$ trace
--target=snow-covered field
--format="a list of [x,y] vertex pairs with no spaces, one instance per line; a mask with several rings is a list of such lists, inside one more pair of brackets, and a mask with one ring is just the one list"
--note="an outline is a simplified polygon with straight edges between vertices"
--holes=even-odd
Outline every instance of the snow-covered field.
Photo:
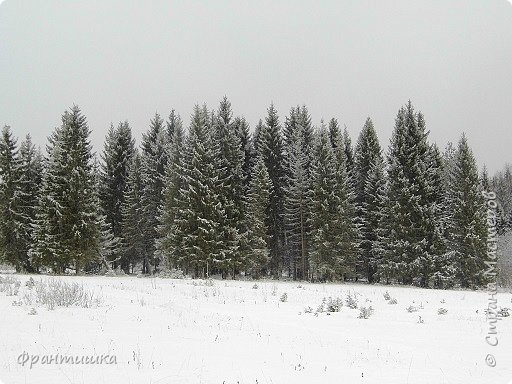
[[[6,384],[23,383],[170,383],[262,384],[271,383],[429,383],[508,383],[512,378],[512,317],[505,317],[497,323],[499,345],[491,348],[484,340],[489,328],[484,310],[487,306],[487,292],[428,290],[404,287],[339,284],[315,284],[292,282],[207,281],[125,277],[57,277],[68,282],[78,282],[102,300],[92,308],[60,307],[50,311],[43,305],[22,303],[24,295],[33,293],[25,284],[31,276],[13,275],[22,282],[18,296],[8,296],[6,292],[0,292],[0,380]],[[42,364],[43,355],[108,355],[116,357],[117,364],[86,365]],[[324,299],[343,298],[343,306],[339,312],[314,314]],[[356,298],[358,307],[372,307],[375,312],[367,319],[359,319],[360,309],[350,309],[344,301],[349,293]],[[511,308],[512,293],[499,293],[498,306]],[[489,352],[496,357],[496,367],[490,367],[484,361]],[[40,360],[30,368],[30,361],[23,363],[26,356],[39,356]],[[437,314],[440,308],[446,308],[447,314]],[[417,312],[408,312],[408,306],[416,307]],[[36,281],[50,277],[33,276]],[[384,298],[387,290],[391,298]]]

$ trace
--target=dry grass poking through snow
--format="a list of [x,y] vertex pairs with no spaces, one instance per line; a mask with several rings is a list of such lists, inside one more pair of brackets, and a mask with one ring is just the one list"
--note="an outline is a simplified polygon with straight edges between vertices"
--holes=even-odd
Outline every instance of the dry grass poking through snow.
[[83,285],[76,282],[69,283],[57,278],[52,278],[44,280],[36,281],[31,278],[26,284],[27,290],[23,297],[23,302],[27,305],[43,305],[52,310],[58,307],[66,307],[75,306],[85,308],[91,308],[100,305],[102,301],[100,297],[96,296],[92,290],[86,289]]

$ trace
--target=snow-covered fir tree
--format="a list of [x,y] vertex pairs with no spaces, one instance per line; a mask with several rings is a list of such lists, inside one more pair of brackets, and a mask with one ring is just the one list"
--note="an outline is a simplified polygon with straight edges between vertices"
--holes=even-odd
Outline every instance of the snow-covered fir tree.
[[[430,208],[429,232],[431,237],[429,239],[431,260],[429,264],[424,267],[424,279],[428,279],[428,285],[434,288],[446,288],[452,286],[455,282],[455,272],[453,260],[453,253],[448,252],[445,235],[447,222],[446,218],[447,206],[447,191],[444,181],[444,165],[442,156],[436,143],[430,145],[428,153],[428,165],[425,176],[426,178],[426,189],[427,202]],[[423,117],[419,113],[419,120],[421,126]]]
[[142,203],[144,219],[143,221],[144,247],[145,251],[144,260],[148,260],[153,269],[154,273],[158,267],[159,261],[155,256],[155,242],[158,236],[157,232],[159,212],[159,209],[162,203],[162,193],[164,186],[165,171],[168,158],[168,137],[163,120],[157,112],[152,120],[151,118],[149,130],[143,135],[142,140],[141,164],[142,166],[141,172],[143,183]]
[[147,243],[144,238],[144,230],[145,222],[144,211],[142,201],[144,187],[144,183],[142,175],[142,160],[139,152],[136,148],[128,166],[128,177],[125,189],[124,200],[121,206],[122,220],[121,224],[122,232],[123,262],[127,265],[130,272],[133,272],[134,268],[138,263],[142,263],[142,273],[146,274],[150,272],[150,265],[148,257]]
[[100,196],[104,187],[103,180],[104,182],[103,175],[101,171],[101,166],[96,155],[93,156],[93,170],[95,187],[94,196],[95,194],[96,206],[98,207],[97,220],[99,229],[98,248],[97,260],[95,260],[85,267],[86,272],[102,270],[105,272],[110,270],[116,267],[121,259],[122,255],[121,238],[114,235],[113,229],[111,224],[107,222],[107,217],[104,210],[101,207],[101,200]]
[[99,225],[99,220],[92,150],[89,140],[90,131],[85,117],[77,106],[73,106],[70,110],[65,112],[62,117],[62,125],[53,133],[48,150],[48,164],[44,176],[35,232],[35,242],[31,251],[33,263],[50,267],[53,271],[61,273],[72,266],[77,273],[92,261],[97,260],[100,246],[100,239],[101,229]]
[[166,122],[168,140],[172,143],[172,138],[175,137],[175,131],[176,129],[181,130],[183,130],[183,123],[181,118],[179,114],[173,109],[172,109],[170,113]]
[[285,120],[283,132],[283,153],[285,204],[284,202],[285,246],[285,259],[284,266],[288,268],[289,274],[296,278],[306,279],[308,275],[308,263],[310,226],[311,222],[310,215],[309,199],[305,198],[305,194],[310,192],[310,183],[313,148],[313,129],[310,116],[307,107],[304,105],[291,108],[290,113]]
[[343,135],[341,132],[338,120],[332,117],[328,124],[329,137],[331,144],[332,148],[338,148],[341,144],[341,148],[344,148],[343,141]]
[[235,131],[240,141],[240,147],[244,155],[244,159],[242,169],[244,183],[246,191],[247,191],[249,185],[251,174],[251,170],[254,165],[256,160],[255,155],[254,142],[251,136],[250,131],[250,127],[248,123],[245,118],[241,117],[236,117],[233,123]]
[[263,138],[263,134],[265,130],[264,124],[262,119],[259,119],[259,120],[255,127],[252,139],[253,139],[254,154],[255,158],[259,155],[257,154],[262,154],[263,149],[263,145],[264,143],[262,142]]
[[352,183],[353,183],[354,171],[354,151],[352,146],[352,142],[350,136],[348,132],[347,127],[344,127],[343,134],[343,142],[345,154],[346,168],[348,176]]
[[17,271],[21,271],[27,264],[27,261],[24,237],[24,224],[27,218],[24,214],[21,204],[20,194],[21,188],[20,182],[21,174],[20,160],[18,154],[17,141],[14,137],[9,126],[4,126],[1,133],[0,142],[0,252],[0,258],[9,263],[15,266]]
[[284,219],[286,231],[286,241],[290,259],[289,261],[292,272],[294,278],[307,279],[309,272],[309,259],[311,228],[311,172],[309,168],[311,164],[308,153],[304,149],[305,131],[302,125],[298,125],[294,130],[291,137],[287,143],[286,156],[287,156],[286,167],[286,183],[284,209]]
[[512,227],[512,166],[508,164],[505,167],[494,175],[491,180],[491,184],[492,190],[494,190],[497,196],[497,204],[498,202],[497,211],[498,219],[497,228],[499,233],[503,233]]
[[361,252],[366,252],[368,273],[367,279],[370,283],[381,280],[378,272],[385,256],[385,231],[383,227],[386,202],[386,181],[383,158],[379,155],[370,166],[364,187],[365,198],[361,206],[362,224],[361,229],[361,242],[360,246]]
[[224,233],[220,227],[221,223],[225,221],[225,213],[221,198],[218,194],[218,179],[219,179],[215,147],[213,143],[213,135],[208,109],[196,106],[193,115],[184,151],[183,164],[183,175],[186,185],[181,191],[178,203],[181,208],[176,213],[174,226],[170,238],[171,248],[180,250],[181,258],[175,259],[174,263],[184,270],[197,276],[208,276],[212,273],[218,272],[220,268],[225,266],[225,256]]
[[489,191],[490,189],[490,180],[487,168],[485,165],[482,168],[482,170],[479,177],[481,188],[485,191]]
[[[130,127],[127,121],[119,123],[117,127],[111,126],[106,137],[102,158],[101,168],[99,181],[99,196],[103,215],[105,215],[105,224],[110,226],[113,236],[117,238],[122,238],[122,212],[121,208],[125,198],[125,194],[128,177],[128,169],[135,150],[135,142],[132,136]],[[127,273],[129,269],[129,263],[120,252],[112,258],[119,259],[119,262],[114,262],[112,266],[115,269],[118,265]]]
[[156,241],[157,255],[164,265],[173,268],[179,267],[176,261],[183,257],[180,253],[180,249],[173,246],[172,237],[176,225],[175,220],[177,212],[181,209],[179,202],[180,193],[186,185],[183,173],[183,150],[185,139],[185,134],[182,123],[181,118],[172,111],[168,121],[172,123],[172,129],[169,129],[170,137],[168,150],[169,154],[168,162],[166,168],[165,179],[162,202],[160,212],[158,232],[159,236]]
[[485,284],[486,280],[484,276],[487,245],[487,228],[485,202],[481,191],[476,163],[472,152],[468,145],[466,137],[462,134],[455,156],[455,165],[450,180],[449,192],[450,198],[450,210],[449,247],[454,254],[457,278],[462,287],[475,287]]
[[355,149],[354,160],[354,172],[355,200],[357,205],[356,216],[358,221],[361,226],[361,233],[360,256],[358,262],[358,269],[359,274],[370,282],[374,282],[374,277],[381,247],[378,237],[378,233],[381,223],[381,218],[384,200],[384,191],[385,181],[383,171],[383,161],[380,144],[371,119],[367,118],[359,136]]
[[262,156],[259,155],[253,168],[246,202],[247,206],[247,214],[245,218],[248,230],[247,239],[248,246],[247,263],[247,271],[255,278],[260,277],[269,262],[269,249],[268,245],[269,241],[268,231],[265,224],[266,218],[266,213],[269,202],[272,186],[270,178]]
[[310,261],[311,275],[312,279],[322,281],[343,278],[354,277],[355,269],[357,243],[355,238],[353,218],[347,210],[349,199],[346,193],[346,170],[344,148],[339,147],[340,157],[338,158],[333,149],[326,126],[322,126],[317,134],[312,172],[312,221],[313,225],[312,246]]
[[416,283],[423,286],[427,285],[432,273],[432,260],[435,252],[436,238],[432,230],[435,226],[435,218],[433,217],[432,202],[428,191],[432,164],[430,160],[430,149],[427,139],[427,134],[422,117],[415,112],[411,102],[399,110],[396,120],[388,155],[388,180],[386,214],[387,237],[386,242],[386,256],[384,261],[381,265],[381,274],[387,278],[393,277],[406,284]]
[[336,227],[338,234],[336,251],[342,256],[338,259],[339,267],[339,274],[343,279],[355,277],[357,259],[358,259],[360,243],[360,225],[356,219],[356,205],[353,178],[348,172],[346,162],[348,161],[343,143],[347,138],[339,132],[334,134],[331,142],[331,136],[329,132],[329,139],[333,153],[335,164],[336,187],[334,193],[337,199],[339,212]]
[[257,153],[263,157],[266,166],[273,186],[267,211],[267,220],[266,222],[270,237],[270,263],[269,267],[274,276],[279,276],[281,272],[284,246],[284,222],[283,218],[284,206],[284,185],[285,179],[284,159],[282,135],[277,111],[272,103],[267,111],[267,115],[265,119],[265,124],[258,125],[256,135],[256,145]]
[[[224,213],[219,228],[223,233],[223,242],[224,248],[223,265],[219,265],[223,274],[229,273],[235,276],[245,264],[245,254],[246,248],[241,253],[241,237],[246,231],[244,227],[244,218],[245,210],[243,197],[245,190],[243,169],[244,165],[245,154],[242,149],[240,137],[236,132],[231,105],[225,96],[221,101],[213,122],[212,137],[214,143],[215,159],[217,168],[216,173],[218,177],[216,186],[218,195],[221,200]],[[242,240],[242,245],[247,243]]]
[[43,170],[43,159],[40,150],[36,148],[32,141],[31,136],[27,135],[25,139],[21,142],[19,152],[20,168],[19,197],[19,207],[21,212],[20,245],[22,249],[22,254],[24,258],[23,265],[23,269],[30,272],[35,271],[30,262],[29,253],[32,243],[32,235],[34,227],[36,223],[36,209],[41,196],[40,194],[41,190]]

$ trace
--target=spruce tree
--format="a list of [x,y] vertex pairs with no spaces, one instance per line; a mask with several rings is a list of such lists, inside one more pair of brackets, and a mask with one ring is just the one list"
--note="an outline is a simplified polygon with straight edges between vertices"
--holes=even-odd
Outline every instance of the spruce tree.
[[254,156],[256,157],[259,155],[263,155],[265,146],[264,138],[265,128],[264,124],[262,119],[260,119],[257,124],[254,131],[253,138]]
[[[428,153],[428,167],[425,175],[426,179],[426,195],[430,210],[428,225],[429,241],[430,247],[429,252],[431,256],[430,264],[424,270],[424,275],[429,275],[429,285],[435,288],[446,288],[451,287],[454,283],[454,267],[453,254],[448,252],[445,235],[447,229],[446,226],[445,213],[447,210],[447,202],[446,198],[447,192],[444,182],[444,168],[442,156],[436,144],[431,144]],[[422,115],[419,115],[421,124]]]
[[295,278],[307,278],[308,270],[309,237],[310,231],[310,214],[309,199],[304,195],[309,192],[310,184],[313,144],[313,129],[310,116],[307,107],[303,105],[292,108],[288,117],[286,117],[283,132],[283,156],[285,203],[284,201],[285,247],[284,253],[286,257],[285,263]]
[[283,219],[284,205],[284,188],[285,176],[283,146],[281,130],[277,111],[272,103],[267,111],[267,116],[264,124],[258,126],[256,146],[258,154],[262,155],[270,177],[273,186],[267,211],[267,219],[266,223],[270,237],[270,262],[269,266],[274,276],[279,277],[282,267],[282,254],[284,247],[284,223]]
[[471,150],[468,145],[466,137],[462,134],[455,157],[455,166],[451,175],[449,191],[450,197],[450,226],[449,249],[454,252],[457,270],[456,274],[461,286],[474,288],[485,284],[486,280],[484,276],[487,245],[487,234],[485,202],[481,193],[477,167]]
[[314,160],[312,171],[313,194],[312,203],[312,219],[313,227],[311,259],[311,279],[321,281],[352,277],[355,272],[355,261],[357,254],[357,235],[351,210],[350,197],[347,191],[347,183],[345,159],[344,151],[339,151],[337,155],[332,147],[327,129],[323,125],[317,135]]
[[388,279],[393,277],[406,284],[415,283],[424,286],[428,285],[432,272],[432,258],[436,254],[435,219],[433,215],[432,202],[429,185],[434,167],[430,160],[430,149],[422,116],[417,114],[410,101],[405,107],[401,108],[397,116],[388,156],[388,184],[386,213],[387,231],[388,236],[385,261],[381,266],[381,273]]
[[121,206],[122,219],[121,224],[122,231],[123,261],[123,269],[127,266],[129,272],[133,272],[134,268],[137,263],[142,263],[142,273],[146,274],[150,272],[149,262],[147,258],[148,252],[146,248],[148,244],[145,240],[144,229],[145,221],[144,209],[142,201],[144,187],[144,183],[142,175],[142,160],[138,150],[135,149],[129,164],[127,182],[125,187],[124,200]]
[[[166,266],[173,268],[179,267],[177,261],[184,256],[180,254],[180,248],[174,248],[172,241],[172,236],[176,227],[176,216],[178,211],[184,207],[180,207],[179,201],[179,197],[186,185],[183,173],[183,155],[185,138],[185,134],[180,117],[172,112],[169,120],[172,124],[172,130],[170,130],[169,155],[165,176],[165,184],[160,212],[158,232],[159,236],[156,241],[157,255]],[[169,122],[167,126],[171,126]]]
[[252,167],[255,165],[255,152],[253,139],[251,138],[249,125],[246,120],[242,117],[238,117],[233,121],[234,129],[240,141],[240,147],[243,153],[243,162],[242,171],[245,189],[247,191],[250,182],[251,172]]
[[343,131],[343,147],[344,145],[346,168],[348,176],[352,183],[353,183],[354,171],[354,151],[352,146],[352,142],[350,136],[346,127],[345,127]]
[[331,140],[330,129],[329,134],[329,140],[332,149],[335,163],[336,186],[334,193],[337,199],[338,209],[338,215],[336,223],[337,235],[336,244],[337,252],[342,256],[338,258],[338,272],[343,279],[351,278],[355,277],[357,259],[358,259],[360,243],[360,225],[357,220],[356,215],[356,205],[353,179],[350,175],[346,164],[348,160],[346,152],[343,144],[346,138],[342,136],[340,132],[334,135]]
[[383,157],[377,156],[373,161],[368,171],[368,174],[365,179],[364,190],[364,199],[361,205],[362,224],[361,229],[361,243],[360,245],[361,253],[364,253],[363,259],[366,264],[362,264],[367,268],[367,278],[370,283],[381,279],[378,273],[385,254],[384,251],[386,242],[385,231],[383,230],[386,201],[386,183]]
[[497,209],[496,209],[498,218],[497,229],[501,235],[512,227],[512,171],[511,165],[507,164],[504,169],[496,173],[492,178],[491,185],[497,196]]
[[235,276],[245,264],[244,255],[240,248],[241,235],[246,231],[243,225],[244,207],[244,176],[243,172],[245,152],[242,150],[240,137],[237,133],[232,116],[231,102],[225,96],[221,101],[213,123],[213,134],[215,157],[218,178],[216,187],[218,195],[222,203],[222,209],[225,215],[222,219],[219,229],[223,232],[223,244],[225,248],[223,252],[224,265],[220,266],[224,274],[229,273]]
[[247,241],[248,243],[247,265],[249,273],[255,278],[259,277],[269,261],[269,238],[265,224],[266,216],[266,212],[269,202],[272,186],[270,178],[262,156],[258,156],[253,169],[247,199],[247,214],[246,219],[248,231]]
[[[342,146],[340,148],[344,149],[343,139],[343,135],[340,129],[337,119],[333,118],[329,121],[328,127],[329,135],[329,137],[332,148],[336,149],[338,146]],[[346,152],[344,152],[345,158],[346,156]]]
[[[153,268],[153,273],[158,269],[159,260],[155,256],[155,242],[158,236],[157,230],[159,223],[158,219],[159,215],[159,209],[162,203],[162,193],[164,186],[165,171],[168,158],[168,138],[164,123],[159,114],[157,112],[152,120],[151,118],[149,130],[143,135],[142,142],[141,165],[142,165],[141,174],[143,182],[142,202],[144,219],[143,222],[143,229],[145,246],[144,263],[149,263]],[[146,266],[143,269],[145,270],[150,267]]]
[[298,125],[293,132],[293,136],[287,144],[287,167],[285,197],[284,208],[284,220],[286,228],[286,236],[287,246],[290,257],[290,266],[292,269],[294,278],[308,279],[310,238],[311,232],[311,188],[310,163],[308,153],[303,150],[304,146],[304,128]]
[[30,135],[27,135],[24,141],[21,142],[19,153],[20,166],[19,193],[19,205],[21,213],[21,227],[20,240],[23,258],[23,269],[29,272],[35,271],[30,262],[29,257],[29,253],[32,243],[32,235],[34,227],[36,224],[36,211],[38,203],[41,197],[40,195],[42,182],[43,166],[43,161],[41,153],[32,143]]
[[170,113],[166,122],[167,130],[167,136],[172,145],[172,141],[175,136],[176,138],[175,131],[176,130],[183,130],[183,125],[182,120],[179,114],[173,109],[172,109]]
[[362,227],[361,249],[360,256],[358,263],[359,273],[367,279],[370,283],[374,281],[374,276],[376,272],[376,260],[374,260],[376,252],[373,248],[374,246],[381,247],[376,244],[380,222],[380,217],[383,207],[383,199],[382,195],[384,185],[383,162],[380,145],[371,119],[367,118],[359,137],[356,145],[354,159],[354,173],[353,177],[355,190],[355,200],[357,207],[357,218]]
[[94,170],[92,148],[89,139],[90,132],[85,118],[77,106],[73,106],[70,110],[65,112],[62,117],[62,125],[54,133],[50,141],[47,171],[45,172],[35,234],[36,243],[31,253],[35,262],[50,267],[56,272],[62,273],[69,267],[73,266],[77,273],[90,262],[97,260],[100,246],[100,231]]
[[183,166],[183,175],[186,186],[179,195],[178,204],[183,208],[176,212],[175,225],[170,237],[170,241],[172,249],[180,249],[180,257],[174,262],[187,272],[191,272],[196,276],[207,276],[218,271],[225,266],[226,260],[224,240],[224,231],[220,227],[225,217],[221,198],[218,194],[218,170],[212,128],[210,124],[210,116],[206,107],[201,108],[196,106],[193,113],[184,151]]
[[0,141],[0,246],[0,258],[13,265],[17,271],[21,271],[26,264],[26,253],[23,229],[23,224],[26,220],[25,214],[23,215],[20,198],[20,179],[21,175],[20,162],[17,145],[17,141],[13,136],[9,126],[5,126],[2,131]]
[[[118,238],[122,238],[122,213],[121,208],[124,202],[126,187],[128,176],[128,169],[135,150],[135,143],[131,133],[131,129],[127,121],[119,123],[116,129],[111,125],[105,141],[105,145],[102,157],[99,188],[99,195],[102,211],[105,216],[105,225],[109,226],[114,237]],[[126,258],[121,254],[114,253],[110,259],[120,259],[120,266],[125,272],[129,272],[129,264]],[[113,266],[114,270],[118,266],[118,262],[114,262]]]
[[480,174],[480,183],[482,190],[487,191],[491,190],[490,189],[490,181],[487,169],[488,168],[484,165]]

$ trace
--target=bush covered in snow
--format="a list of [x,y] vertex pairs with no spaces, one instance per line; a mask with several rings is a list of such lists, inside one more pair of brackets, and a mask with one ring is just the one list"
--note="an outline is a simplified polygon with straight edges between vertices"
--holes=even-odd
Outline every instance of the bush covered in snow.
[[25,304],[29,305],[38,304],[47,306],[48,309],[52,310],[56,307],[65,307],[76,306],[84,308],[90,308],[94,306],[98,306],[101,302],[100,298],[95,296],[92,291],[85,289],[83,285],[76,283],[68,283],[62,280],[53,278],[47,280],[35,282],[34,288],[25,294],[23,298]]
[[448,313],[448,310],[445,308],[439,308],[438,311],[438,315],[444,315]]
[[18,294],[21,283],[19,279],[10,276],[4,277],[0,277],[0,292],[4,292],[7,296],[15,296]]
[[345,302],[348,307],[352,309],[357,309],[358,305],[358,302],[356,297],[354,296],[356,295],[351,295],[350,292],[349,292],[345,300]]
[[182,270],[171,268],[173,269],[163,269],[159,271],[156,275],[156,276],[160,278],[179,279],[185,279],[186,277]]
[[372,315],[374,311],[372,307],[373,306],[365,307],[363,306],[359,308],[360,314],[359,312],[358,318],[363,319],[367,319]]

